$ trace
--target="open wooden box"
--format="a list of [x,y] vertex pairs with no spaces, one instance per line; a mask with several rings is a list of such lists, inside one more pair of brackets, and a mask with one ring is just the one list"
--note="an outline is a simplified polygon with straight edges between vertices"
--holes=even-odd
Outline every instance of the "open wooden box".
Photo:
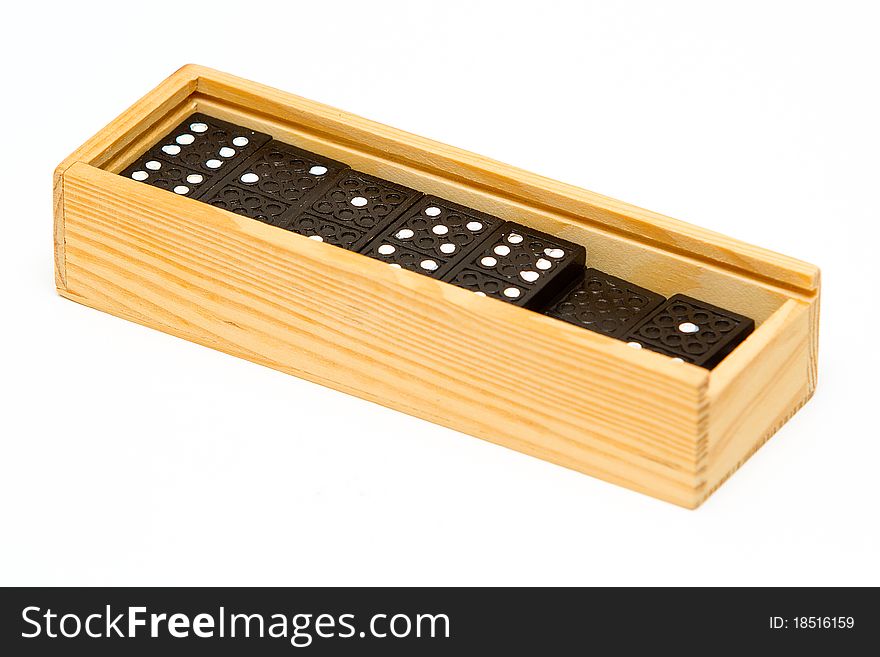
[[[351,114],[200,66],[188,65],[180,69],[74,152],[55,170],[54,187],[56,285],[60,294],[75,301],[690,508],[696,507],[809,399],[815,389],[820,271],[814,266],[718,234],[357,117]],[[711,372],[649,351],[631,349],[623,342],[353,253],[116,175],[162,135],[197,110],[350,164],[357,169],[586,245],[590,265],[668,296],[681,292],[756,319],[757,330]]]

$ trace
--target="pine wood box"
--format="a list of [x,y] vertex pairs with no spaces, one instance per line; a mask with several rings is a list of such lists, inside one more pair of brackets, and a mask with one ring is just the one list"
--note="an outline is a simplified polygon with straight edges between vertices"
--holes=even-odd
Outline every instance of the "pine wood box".
[[[809,399],[815,389],[820,278],[817,267],[642,209],[376,123],[315,102],[196,65],[185,65],[60,163],[54,174],[54,237],[56,286],[63,297],[689,508],[696,508]],[[591,265],[668,296],[681,292],[754,318],[757,330],[713,371],[692,366],[556,320],[249,219],[115,175],[151,144],[195,110],[270,134],[283,141],[341,160],[356,168],[585,245]]]

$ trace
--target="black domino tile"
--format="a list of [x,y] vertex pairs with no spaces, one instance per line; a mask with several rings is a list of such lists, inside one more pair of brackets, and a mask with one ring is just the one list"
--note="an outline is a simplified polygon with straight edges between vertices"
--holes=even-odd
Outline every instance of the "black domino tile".
[[499,299],[520,305],[526,305],[517,302],[527,297],[528,289],[523,285],[515,284],[495,278],[475,269],[464,268],[449,277],[448,283],[473,291],[478,294]]
[[539,309],[559,294],[582,272],[585,263],[586,253],[584,247],[513,222],[506,222],[450,270],[443,280],[484,295],[494,297],[526,308]]
[[284,228],[287,222],[286,215],[290,210],[291,206],[275,198],[269,197],[254,191],[230,184],[220,185],[210,191],[210,198],[204,199],[204,201],[214,206],[272,225]]
[[334,160],[273,140],[257,151],[249,158],[230,171],[201,197],[204,202],[283,228],[297,232],[294,220],[301,205],[317,194],[322,193],[347,166]]
[[209,186],[207,177],[200,172],[184,167],[179,164],[157,159],[146,154],[130,165],[121,175],[188,197],[199,198]]
[[684,295],[674,295],[664,304],[648,315],[629,332],[626,339],[645,348],[710,369],[714,367],[754,330],[755,324],[752,319]]
[[357,233],[358,239],[330,242],[353,250],[360,250],[377,234],[383,230],[403,212],[423,196],[421,192],[350,169],[343,172],[318,194],[311,196],[299,206],[299,211],[288,221],[288,227],[293,230],[305,220],[309,219],[312,236],[322,236],[326,233],[341,230],[347,235]]
[[[219,181],[216,186],[218,190],[230,185],[254,192],[281,202],[290,207],[297,206],[310,196],[318,193],[335,179],[339,173],[348,168],[345,164],[278,141],[274,140],[268,143]],[[209,203],[213,190],[204,196]]]
[[588,268],[557,299],[552,302],[545,314],[587,329],[621,339],[625,338],[633,326],[667,300],[661,295],[596,269]]
[[360,252],[374,258],[439,279],[453,266],[479,245],[504,223],[501,219],[434,196],[428,195],[405,210],[401,216],[373,239]]
[[364,236],[362,232],[355,230],[348,226],[331,222],[325,219],[308,214],[297,213],[292,217],[286,218],[282,227],[315,240],[331,244],[349,250],[355,250],[364,242]]
[[123,171],[121,175],[162,187],[157,181],[163,179],[153,174],[167,169],[166,164],[175,165],[194,181],[201,175],[200,182],[184,182],[177,186],[177,193],[194,198],[200,198],[230,171],[240,165],[271,139],[269,135],[257,132],[196,112],[162,138],[139,159]]

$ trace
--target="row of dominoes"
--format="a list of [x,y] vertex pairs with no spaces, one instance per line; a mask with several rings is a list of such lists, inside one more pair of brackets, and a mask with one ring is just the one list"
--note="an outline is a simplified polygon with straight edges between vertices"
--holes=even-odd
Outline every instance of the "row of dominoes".
[[683,295],[663,296],[587,266],[585,247],[356,170],[345,164],[272,139],[266,135],[201,114],[194,114],[124,170],[121,175],[322,241],[492,297],[527,308],[683,361],[712,368],[754,329],[754,320]]

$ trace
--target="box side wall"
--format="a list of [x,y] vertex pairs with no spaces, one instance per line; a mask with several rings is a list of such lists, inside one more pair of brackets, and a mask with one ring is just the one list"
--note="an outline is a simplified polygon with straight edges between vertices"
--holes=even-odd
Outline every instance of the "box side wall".
[[742,358],[725,360],[711,374],[708,392],[709,409],[708,413],[709,425],[704,492],[707,496],[721,485],[811,397],[815,388],[815,366],[818,325],[818,297],[809,302],[790,300],[762,325],[742,347]]
[[544,210],[568,215],[576,221],[610,230],[673,253],[695,256],[737,272],[808,295],[818,288],[818,269],[811,264],[613,199],[506,165],[472,153],[398,130],[304,98],[204,67],[195,67],[198,77],[198,98],[218,100],[272,120],[299,126],[341,144],[348,143],[368,148],[385,159],[452,180],[465,181],[472,186],[485,188],[500,196]]
[[54,269],[56,286],[60,291],[66,287],[64,219],[64,173],[75,163],[86,162],[94,166],[110,165],[120,154],[141,150],[172,126],[175,118],[184,116],[194,110],[195,102],[192,96],[196,89],[201,68],[193,65],[187,65],[182,67],[137,101],[84,143],[57,166],[53,173],[53,231]]
[[[516,221],[585,246],[590,265],[667,296],[680,292],[752,317],[760,323],[770,316],[791,296],[791,292],[767,283],[756,281],[713,262],[686,255],[672,253],[608,229],[600,224],[582,221],[575,217],[514,200],[488,187],[443,176],[386,159],[383,154],[362,144],[344,143],[310,132],[303,127],[269,120],[258,114],[212,101],[197,99],[199,111],[270,134],[283,141],[345,162],[362,171],[439,196],[511,221]],[[584,203],[583,214],[589,214],[590,208]]]
[[553,462],[690,508],[698,504],[700,436],[705,421],[706,371],[653,354],[634,352],[623,343],[487,298],[269,226],[78,163],[64,172],[64,209],[67,282],[61,293],[79,302]]

